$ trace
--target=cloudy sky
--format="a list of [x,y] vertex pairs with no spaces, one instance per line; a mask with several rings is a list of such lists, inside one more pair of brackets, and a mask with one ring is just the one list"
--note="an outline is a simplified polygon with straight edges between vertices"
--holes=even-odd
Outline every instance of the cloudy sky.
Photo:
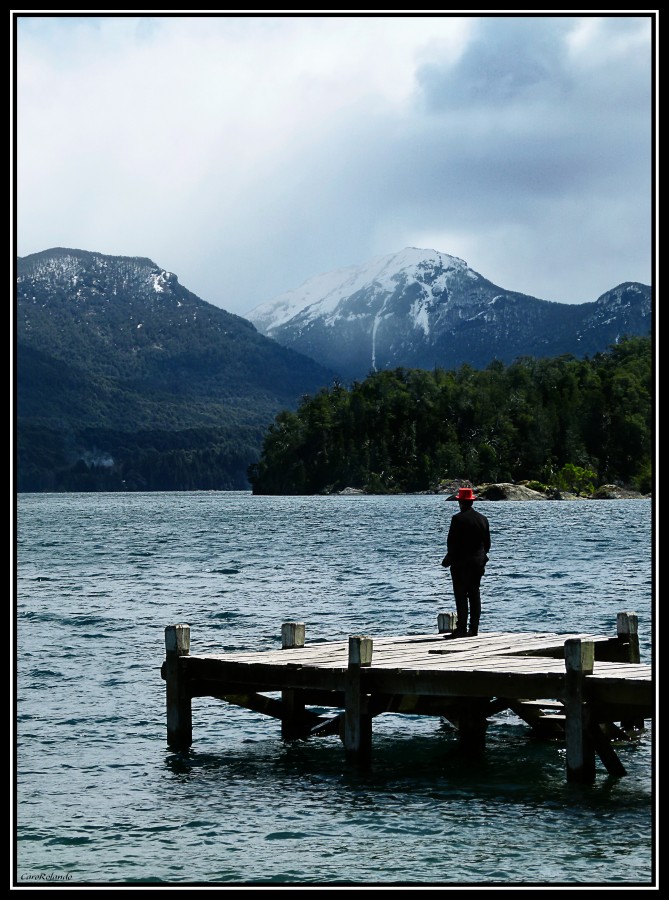
[[57,246],[118,255],[148,257],[203,299],[239,315],[318,274],[412,246],[438,250],[461,258],[496,285],[548,300],[575,303],[591,301],[623,281],[654,282],[653,157],[656,110],[653,105],[653,29],[658,12],[511,16],[391,13],[238,15],[159,14],[148,17],[97,12],[74,16],[11,11],[15,25],[15,251],[20,257]]

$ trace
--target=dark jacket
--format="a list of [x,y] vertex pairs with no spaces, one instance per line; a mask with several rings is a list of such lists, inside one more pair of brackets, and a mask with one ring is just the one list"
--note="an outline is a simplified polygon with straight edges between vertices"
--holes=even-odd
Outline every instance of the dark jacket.
[[491,546],[490,532],[488,519],[472,507],[459,512],[452,517],[447,538],[447,546],[449,562],[453,566],[475,563],[484,567],[488,559],[487,554]]

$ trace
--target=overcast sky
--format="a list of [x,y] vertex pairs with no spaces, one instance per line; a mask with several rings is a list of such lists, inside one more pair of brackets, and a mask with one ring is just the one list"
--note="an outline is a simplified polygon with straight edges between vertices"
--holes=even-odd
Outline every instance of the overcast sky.
[[203,299],[239,315],[318,274],[412,246],[437,250],[464,259],[474,270],[501,287],[560,302],[587,303],[624,281],[653,282],[653,25],[658,12],[497,16],[371,13],[343,15],[193,15],[41,14],[12,10],[15,21],[16,255],[23,256],[56,246],[150,259]]

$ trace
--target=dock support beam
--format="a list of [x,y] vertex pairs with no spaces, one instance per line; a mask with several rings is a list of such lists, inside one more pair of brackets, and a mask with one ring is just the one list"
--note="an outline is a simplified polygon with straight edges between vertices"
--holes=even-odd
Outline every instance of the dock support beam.
[[190,626],[186,624],[178,624],[165,627],[165,646],[166,650],[165,669],[166,691],[167,736],[168,744],[173,750],[184,750],[192,745],[192,709],[191,700],[180,672],[179,659],[183,656],[188,656],[190,652]]
[[371,717],[367,708],[367,697],[361,693],[361,668],[371,666],[373,647],[372,638],[357,636],[349,636],[348,657],[348,664],[345,681],[345,705],[343,741],[346,753],[362,761],[368,760],[371,755],[371,738],[372,734]]
[[586,676],[592,674],[594,666],[594,642],[580,639],[569,639],[564,643],[566,672],[564,700],[567,778],[567,782],[591,783],[595,782],[595,748],[590,735],[589,709],[583,698],[583,681]]
[[[281,692],[282,711],[281,720],[281,732],[282,738],[287,740],[304,736],[304,720],[305,706],[302,692],[294,689],[288,689]],[[282,649],[290,649],[305,647],[305,624],[296,622],[284,622],[281,627]]]

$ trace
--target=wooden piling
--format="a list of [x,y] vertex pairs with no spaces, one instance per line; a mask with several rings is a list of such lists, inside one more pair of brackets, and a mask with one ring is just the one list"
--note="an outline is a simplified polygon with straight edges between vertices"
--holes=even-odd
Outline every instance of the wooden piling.
[[617,614],[617,633],[618,639],[628,643],[628,662],[633,663],[640,663],[640,651],[638,629],[638,617],[636,613],[630,612],[621,612]]
[[446,613],[439,613],[437,618],[438,630],[440,634],[453,632],[456,628],[457,620],[457,614],[454,612],[450,612]]
[[292,622],[284,622],[281,627],[282,649],[291,649],[305,646],[305,639],[306,627],[304,623]]
[[185,682],[180,673],[179,658],[190,654],[190,626],[186,624],[178,624],[165,627],[165,642],[166,654],[164,672],[166,684],[166,709],[168,746],[176,750],[188,749],[192,743],[192,711],[191,698],[187,691]]
[[[282,738],[289,740],[304,736],[304,727],[305,705],[303,692],[295,689],[286,689],[281,692],[282,711],[281,716],[281,730]],[[282,649],[293,649],[305,646],[305,624],[296,622],[284,622],[281,627]]]
[[[618,639],[628,644],[628,661],[632,663],[640,663],[640,651],[638,629],[638,617],[636,613],[630,612],[621,612],[617,614],[617,633]],[[622,729],[626,732],[632,732],[644,729],[644,719],[626,719],[620,722]]]
[[457,726],[459,734],[460,749],[467,754],[478,757],[482,756],[485,750],[486,736],[488,722],[486,714],[488,705],[486,700],[477,701],[474,697],[462,705],[457,717]]
[[577,638],[566,640],[564,645],[566,673],[564,698],[567,780],[571,782],[590,783],[595,781],[595,748],[590,735],[589,709],[583,698],[583,683],[585,676],[592,674],[594,667],[594,645],[592,641]]
[[357,636],[349,636],[348,649],[348,665],[345,680],[345,706],[343,743],[347,753],[361,760],[369,758],[371,751],[371,716],[368,709],[367,698],[361,691],[361,668],[371,666],[373,647],[372,638]]

